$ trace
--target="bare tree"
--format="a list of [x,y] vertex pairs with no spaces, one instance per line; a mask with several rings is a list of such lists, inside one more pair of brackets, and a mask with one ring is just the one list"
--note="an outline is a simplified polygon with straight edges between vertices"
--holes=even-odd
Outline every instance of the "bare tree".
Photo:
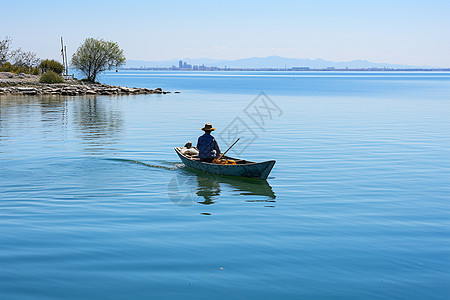
[[0,40],[0,66],[1,66],[5,63],[11,59],[13,53],[10,51],[10,47],[12,40],[11,38],[6,36],[3,40]]
[[17,50],[13,51],[13,55],[12,59],[14,67],[15,66],[29,68],[36,67],[39,65],[40,61],[41,60],[37,57],[36,53],[29,51],[26,52],[19,48]]

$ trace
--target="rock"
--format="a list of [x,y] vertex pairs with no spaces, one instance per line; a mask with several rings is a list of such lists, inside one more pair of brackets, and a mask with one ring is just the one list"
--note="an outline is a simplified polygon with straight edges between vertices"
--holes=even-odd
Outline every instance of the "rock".
[[24,95],[35,95],[40,94],[36,91],[25,91],[21,93]]
[[60,93],[61,95],[74,96],[78,94],[78,92],[73,90],[62,90]]
[[34,91],[37,89],[30,87],[17,87],[17,90],[25,92],[26,91]]
[[136,91],[136,89],[134,88],[120,87],[120,89],[122,92],[129,93],[135,93]]
[[[104,84],[93,84],[86,82],[81,82],[74,80],[59,84],[47,84],[38,82],[39,76],[23,74],[18,75],[10,73],[0,72],[1,87],[0,94],[17,94],[34,95],[38,94],[57,95],[73,96],[82,94],[87,95],[127,95],[131,94],[135,95],[142,94],[167,94],[171,92],[167,91],[164,91],[160,88],[152,89],[144,88],[112,86]],[[24,77],[23,80],[19,78]],[[6,78],[13,78],[12,80]]]
[[117,94],[120,90],[116,88],[108,88],[110,89],[105,89],[105,91],[113,94]]

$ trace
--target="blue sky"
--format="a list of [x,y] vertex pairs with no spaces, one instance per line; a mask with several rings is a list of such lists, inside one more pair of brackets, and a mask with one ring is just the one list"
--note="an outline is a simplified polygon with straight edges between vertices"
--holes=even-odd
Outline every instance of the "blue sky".
[[311,1],[234,1],[141,1],[137,0],[119,1],[112,0],[104,1],[13,1],[1,0],[0,37],[9,36],[13,39],[13,46],[36,52],[41,58],[59,58],[59,37],[64,36],[70,56],[86,37],[102,38],[118,42],[128,59],[143,60],[159,60],[190,57],[195,58],[205,57],[223,59],[235,59],[248,57],[276,55],[298,58],[320,58],[336,61],[345,61],[359,59],[388,63],[450,67],[450,1],[439,0],[417,1],[412,0],[342,1],[321,0]]

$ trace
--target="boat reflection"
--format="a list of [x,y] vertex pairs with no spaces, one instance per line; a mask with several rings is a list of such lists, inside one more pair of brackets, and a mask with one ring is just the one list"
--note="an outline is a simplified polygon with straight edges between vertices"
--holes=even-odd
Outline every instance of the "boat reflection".
[[253,198],[245,201],[252,202],[275,202],[274,200],[276,196],[271,187],[266,180],[262,180],[239,177],[223,176],[196,171],[189,169],[188,173],[189,173],[191,184],[193,184],[193,190],[196,196],[203,198],[203,201],[197,201],[197,203],[207,205],[214,204],[220,195],[231,190],[231,193],[246,196],[263,196],[259,199]]
[[204,198],[204,201],[199,201],[198,203],[207,205],[216,203],[214,201],[214,197],[220,196],[221,189],[220,188],[220,182],[218,181],[214,178],[210,178],[210,176],[202,176],[198,173],[196,177],[197,181],[197,184],[196,195]]

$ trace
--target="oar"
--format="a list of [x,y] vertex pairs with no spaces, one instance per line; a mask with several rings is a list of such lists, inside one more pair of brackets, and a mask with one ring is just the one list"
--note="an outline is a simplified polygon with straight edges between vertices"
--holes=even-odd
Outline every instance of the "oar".
[[225,152],[221,154],[217,160],[218,161],[234,146],[240,139],[239,137]]

